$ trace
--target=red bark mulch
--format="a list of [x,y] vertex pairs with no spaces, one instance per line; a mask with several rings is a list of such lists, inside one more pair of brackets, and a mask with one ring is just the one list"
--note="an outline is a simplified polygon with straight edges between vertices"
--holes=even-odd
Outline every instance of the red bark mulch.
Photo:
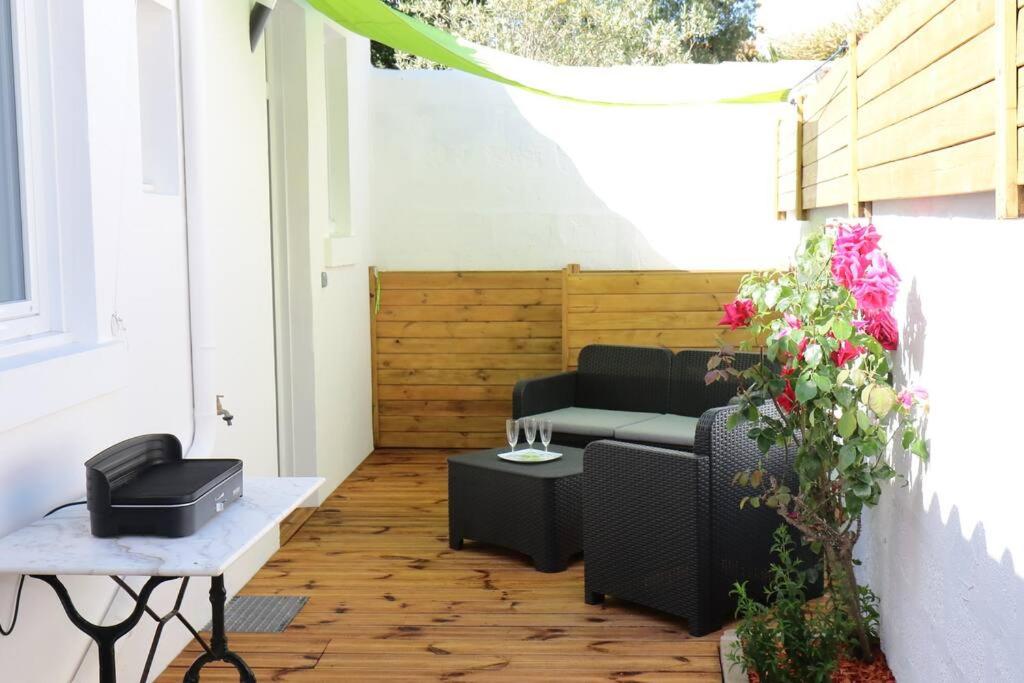
[[[874,653],[875,657],[873,663],[865,663],[858,660],[841,659],[838,668],[832,675],[832,683],[896,683],[896,679],[889,668],[883,653],[876,647]],[[760,683],[757,674],[748,673],[749,683]]]

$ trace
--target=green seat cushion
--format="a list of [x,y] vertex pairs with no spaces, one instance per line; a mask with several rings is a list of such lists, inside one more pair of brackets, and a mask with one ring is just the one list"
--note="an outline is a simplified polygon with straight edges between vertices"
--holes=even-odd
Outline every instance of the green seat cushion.
[[653,443],[687,447],[693,447],[699,418],[677,415],[663,414],[641,422],[637,422],[617,428],[614,433],[615,438],[622,441]]
[[529,416],[541,420],[551,420],[555,432],[580,435],[610,438],[614,436],[617,429],[653,418],[658,417],[656,413],[633,412],[574,407],[570,407]]

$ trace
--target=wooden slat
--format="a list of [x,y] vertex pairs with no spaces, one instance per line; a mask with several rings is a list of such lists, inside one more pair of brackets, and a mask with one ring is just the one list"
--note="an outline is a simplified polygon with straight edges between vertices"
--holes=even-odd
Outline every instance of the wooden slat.
[[379,399],[377,390],[379,385],[377,374],[377,359],[379,335],[377,328],[377,303],[379,294],[377,272],[376,268],[371,266],[369,270],[369,309],[370,321],[369,325],[370,337],[371,392],[371,409],[372,431],[374,445],[379,445],[379,416],[378,405]]
[[745,335],[727,332],[720,328],[712,330],[617,330],[593,332],[589,331],[570,331],[568,341],[571,349],[578,349],[589,344],[613,344],[647,346],[659,346],[673,349],[694,348],[718,348],[720,338],[735,341],[742,339]]
[[806,120],[818,119],[821,111],[828,103],[833,101],[841,95],[846,85],[847,65],[845,59],[841,58],[832,63],[828,70],[815,85],[813,89],[806,93],[803,105],[803,109]]
[[992,80],[992,72],[986,68],[987,61],[992,59],[995,49],[994,28],[990,28],[939,60],[867,103],[861,105],[858,117],[859,130],[861,138],[956,97]]
[[437,353],[468,354],[491,353],[515,353],[536,354],[559,353],[561,349],[560,338],[533,339],[513,338],[460,338],[457,344],[453,344],[449,338],[426,338],[380,337],[378,341],[378,352],[384,354],[432,354]]
[[849,140],[849,131],[847,127],[838,124],[833,126],[827,131],[805,143],[802,148],[802,158],[805,166],[815,160],[821,159],[846,147]]
[[880,23],[861,39],[860,44],[858,64],[858,73],[861,74],[898,46],[952,2],[952,0],[901,0]]
[[935,196],[993,190],[993,171],[995,159],[995,147],[993,135],[983,138],[926,154],[865,169],[861,174],[861,195],[864,200]]
[[557,369],[561,362],[561,354],[534,354],[515,353],[511,354],[378,354],[378,366],[382,369],[487,369],[546,368]]
[[417,306],[384,306],[378,316],[378,322],[406,322],[423,321],[470,322],[559,321],[561,314],[561,307],[556,305],[466,305],[459,306],[419,305]]
[[895,160],[904,159],[990,135],[994,129],[994,118],[991,114],[996,94],[995,84],[991,82],[963,95],[880,130],[861,139],[858,146],[861,168],[867,168]]
[[666,293],[694,293],[735,291],[742,273],[734,272],[695,272],[683,271],[673,272],[652,271],[648,272],[620,272],[584,273],[568,276],[570,296],[579,293],[584,294],[647,293],[651,294]]
[[446,431],[433,433],[421,432],[414,433],[404,432],[382,432],[381,441],[389,447],[427,448],[469,448],[476,449],[500,447],[504,442],[503,434],[470,434]]
[[[950,5],[936,15],[919,29],[862,73],[858,83],[858,97],[861,106],[920,71],[993,25],[995,0],[954,0]],[[994,57],[985,64],[979,64],[980,69],[994,69]]]
[[446,338],[450,339],[492,337],[505,338],[558,338],[561,333],[561,322],[479,322],[457,323],[433,322],[389,322],[383,321],[377,323],[378,335],[385,337],[427,338]]
[[383,432],[453,432],[499,434],[504,430],[506,416],[398,416],[382,415],[381,420],[381,428]]
[[538,367],[519,369],[476,369],[468,370],[446,369],[379,369],[378,375],[381,386],[394,384],[401,385],[506,385],[510,394],[512,385],[517,381],[550,373],[550,368],[538,364]]
[[396,400],[455,401],[463,400],[468,401],[478,401],[511,400],[511,392],[509,386],[488,386],[484,385],[464,386],[438,385],[386,385],[379,387],[379,396],[381,401]]
[[573,331],[594,330],[638,330],[653,329],[657,330],[680,329],[701,329],[714,328],[721,317],[721,311],[707,312],[676,311],[668,312],[646,312],[642,315],[638,315],[634,312],[620,311],[610,312],[578,313],[569,312],[569,329]]
[[387,290],[404,289],[420,290],[427,289],[560,289],[560,280],[557,272],[545,271],[499,271],[477,272],[439,272],[382,272],[383,287]]
[[487,289],[389,289],[381,302],[386,306],[455,306],[544,305],[561,305],[561,289],[528,288],[500,289]]
[[802,129],[803,137],[803,147],[805,154],[808,150],[808,143],[827,132],[833,127],[839,125],[846,118],[848,109],[847,100],[847,90],[845,85],[837,94],[823,109],[819,114],[811,118],[805,118]]
[[[846,205],[848,184],[846,176],[844,175],[803,189],[803,201],[805,208],[814,208]],[[862,189],[862,200],[864,198]]]
[[807,188],[827,181],[847,175],[849,160],[845,147],[823,158],[806,164],[803,169],[803,187]]
[[1020,214],[1020,192],[1016,183],[1018,154],[1016,121],[1018,117],[1017,88],[1017,56],[1018,34],[1017,20],[1018,14],[1015,0],[997,0],[995,19],[997,50],[995,77],[995,176],[996,218],[1017,218]]
[[386,400],[380,402],[380,412],[382,416],[491,416],[506,417],[511,415],[511,399],[507,400]]
[[666,312],[683,310],[688,311],[721,311],[722,305],[735,299],[736,290],[734,286],[731,290],[711,293],[665,294],[581,294],[573,293],[569,299],[569,313],[587,313],[620,311],[631,312]]

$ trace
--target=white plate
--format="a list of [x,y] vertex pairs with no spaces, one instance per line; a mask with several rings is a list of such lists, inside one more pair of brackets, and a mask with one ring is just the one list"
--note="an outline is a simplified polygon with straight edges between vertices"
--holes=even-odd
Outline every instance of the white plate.
[[537,449],[525,449],[502,453],[498,453],[498,457],[511,462],[524,463],[538,463],[549,462],[561,458],[563,454],[549,451],[547,452]]

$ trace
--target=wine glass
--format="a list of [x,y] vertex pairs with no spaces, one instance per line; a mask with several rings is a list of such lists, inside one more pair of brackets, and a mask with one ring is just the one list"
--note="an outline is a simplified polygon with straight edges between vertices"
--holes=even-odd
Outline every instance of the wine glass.
[[506,420],[506,432],[507,440],[510,446],[510,450],[514,452],[518,440],[519,432],[519,421],[511,418]]
[[523,424],[525,436],[531,450],[536,437],[538,423],[535,418],[530,417],[524,419]]
[[544,447],[544,451],[548,452],[548,447],[551,441],[553,433],[553,424],[551,420],[542,420],[539,425],[539,433],[541,441]]

